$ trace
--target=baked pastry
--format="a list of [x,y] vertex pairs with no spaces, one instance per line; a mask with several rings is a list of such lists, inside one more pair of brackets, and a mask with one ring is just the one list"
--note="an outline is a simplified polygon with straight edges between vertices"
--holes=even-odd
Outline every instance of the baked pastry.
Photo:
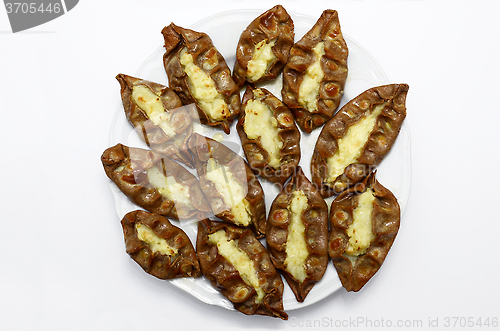
[[166,155],[168,157],[184,164],[191,168],[194,168],[194,163],[187,149],[186,143],[193,129],[192,118],[197,113],[195,107],[190,105],[184,107],[181,100],[174,91],[167,87],[157,83],[122,74],[118,74],[115,78],[119,81],[121,88],[121,96],[126,116],[129,121],[134,127],[142,140],[154,150]]
[[201,189],[205,195],[215,216],[225,221],[241,226],[247,226],[251,228],[258,238],[264,237],[266,229],[266,214],[264,192],[259,181],[243,158],[221,143],[207,137],[194,133],[188,141],[188,146],[195,160]]
[[298,165],[301,156],[300,147],[300,133],[293,119],[293,115],[287,107],[277,98],[267,90],[263,88],[255,88],[252,84],[248,84],[243,97],[242,110],[236,127],[248,162],[253,171],[260,176],[277,184],[281,187]]
[[316,143],[311,162],[312,182],[317,186],[324,198],[336,194],[337,194],[363,180],[382,160],[392,147],[398,135],[406,115],[406,98],[409,87],[405,84],[392,84],[371,88],[345,104],[323,128]]
[[328,263],[328,206],[316,189],[298,167],[296,172],[275,199],[271,207],[267,227],[266,240],[271,259],[276,268],[281,270],[286,280],[299,302],[303,302],[307,295],[313,287],[323,276],[326,270]]
[[361,183],[341,193],[332,203],[330,213],[330,223],[331,231],[329,241],[329,254],[337,271],[343,286],[348,291],[359,291],[381,267],[394,241],[400,226],[400,208],[395,196],[375,179],[375,171]]
[[242,86],[245,81],[256,84],[265,82],[276,78],[281,72],[288,59],[289,53],[294,41],[294,27],[293,20],[281,5],[276,5],[252,21],[240,36],[236,50],[236,60],[233,71],[233,78],[238,86]]
[[127,213],[124,217],[121,222],[125,239],[126,251],[134,261],[138,263],[144,271],[160,279],[169,279],[185,277],[201,277],[201,271],[195,250],[189,238],[183,230],[171,224],[167,218],[141,210],[137,210]]
[[230,131],[230,125],[234,118],[238,116],[240,109],[240,100],[239,89],[232,77],[225,60],[215,47],[207,34],[179,27],[172,23],[161,31],[164,37],[165,53],[163,57],[164,65],[169,81],[169,85],[180,97],[184,104],[196,103],[200,122],[210,126],[220,126],[227,135]]
[[118,143],[113,147],[106,149],[102,155],[101,160],[107,175],[127,197],[139,206],[151,212],[174,219],[202,219],[211,214],[211,209],[200,188],[198,179],[182,166],[158,153],[138,148],[128,147]]
[[292,111],[298,124],[304,131],[309,133],[314,129],[321,126],[333,116],[340,103],[348,73],[347,63],[348,53],[348,48],[342,34],[337,11],[333,10],[325,10],[314,26],[292,47],[288,61],[283,71],[282,100]]
[[248,228],[239,227],[222,222],[217,222],[206,219],[198,222],[198,231],[196,249],[203,274],[211,283],[220,292],[233,303],[235,309],[247,315],[255,314],[276,317],[286,320],[288,316],[283,309],[283,303],[282,299],[284,286],[280,275],[273,265],[265,248]]

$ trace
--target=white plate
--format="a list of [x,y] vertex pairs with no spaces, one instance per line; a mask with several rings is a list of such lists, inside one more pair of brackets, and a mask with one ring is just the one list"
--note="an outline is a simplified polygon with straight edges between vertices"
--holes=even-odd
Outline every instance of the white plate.
[[[240,34],[253,19],[266,10],[237,10],[219,13],[202,20],[188,28],[207,33],[212,39],[215,46],[226,59],[228,65],[232,70],[235,60],[235,50]],[[378,168],[377,179],[396,195],[403,213],[410,192],[411,176],[410,136],[406,120],[394,146]],[[349,71],[344,94],[340,107],[350,100],[369,88],[390,83],[383,71],[372,56],[354,40],[344,34],[349,50],[348,66]],[[310,292],[303,303],[298,303],[286,282],[283,300],[285,310],[292,310],[308,306],[321,300],[342,287],[333,265],[329,263],[325,275]],[[188,278],[172,280],[171,283],[206,303],[223,307],[234,311],[233,304],[217,292],[205,278],[193,279]],[[130,146],[147,148],[144,142],[142,142],[125,117],[121,103],[116,111],[111,128],[110,137],[110,146],[120,143]],[[135,76],[168,85],[168,80],[163,65],[162,58],[164,53],[163,44],[140,66]],[[301,143],[302,156],[300,164],[306,176],[310,178],[310,161],[316,140],[321,130],[317,129],[310,134],[302,132]],[[236,121],[232,125],[230,135],[225,135],[221,130],[198,126],[195,130],[211,138],[216,133],[224,135],[223,143],[244,157],[235,127]],[[314,24],[317,18],[289,12],[294,22],[295,30],[295,41],[299,40]],[[138,208],[117,189],[112,182],[111,187],[115,200],[116,211],[120,219],[128,212]],[[266,207],[268,212],[271,204],[278,192],[276,186],[266,181],[261,181],[266,197]],[[187,221],[177,223],[186,232],[194,244],[196,237],[196,223]],[[264,86],[281,100],[281,78]],[[328,205],[333,198],[328,198]]]

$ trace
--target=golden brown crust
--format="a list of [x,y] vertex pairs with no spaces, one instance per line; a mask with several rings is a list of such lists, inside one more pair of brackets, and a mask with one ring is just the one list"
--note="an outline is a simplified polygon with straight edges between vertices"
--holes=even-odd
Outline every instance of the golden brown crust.
[[[266,238],[268,250],[270,253],[271,259],[276,268],[280,269],[296,297],[297,301],[303,302],[307,295],[313,287],[323,276],[326,270],[328,263],[328,208],[326,203],[319,193],[303,173],[299,166],[296,172],[275,199],[272,204],[267,225],[267,233]],[[301,215],[301,219],[305,227],[305,239],[309,255],[306,259],[305,268],[307,276],[302,283],[297,280],[286,270],[285,260],[287,256],[286,249],[288,234],[288,228],[291,221],[291,213],[289,209],[293,196],[293,192],[299,190],[303,191],[308,200],[308,205]]]
[[[192,116],[188,107],[183,107],[182,101],[172,89],[157,83],[122,74],[118,74],[115,78],[119,81],[121,88],[121,96],[126,116],[129,121],[134,127],[142,140],[154,150],[159,152],[174,160],[183,163],[192,169],[195,164],[187,150],[187,140],[192,132],[193,128],[192,123]],[[141,109],[132,99],[132,91],[134,86],[145,86],[158,96],[164,106],[165,112],[168,116],[168,123],[175,131],[175,135],[171,137],[167,136],[164,131],[153,123],[144,110]]]
[[[274,267],[264,246],[258,241],[253,233],[247,228],[238,227],[221,222],[217,222],[206,219],[198,222],[198,231],[196,249],[203,274],[211,283],[220,292],[233,303],[235,309],[250,316],[256,314],[276,317],[286,320],[288,316],[283,309],[283,304],[282,300],[284,285],[278,272]],[[253,263],[265,296],[260,303],[256,301],[257,293],[255,289],[244,281],[237,270],[226,258],[219,254],[217,246],[211,243],[208,238],[209,235],[223,229],[228,238],[237,242],[237,247],[245,253]]]
[[[232,121],[240,113],[240,99],[239,90],[232,77],[229,69],[224,58],[217,50],[214,46],[211,39],[207,34],[179,27],[172,23],[162,30],[165,43],[165,53],[163,57],[164,65],[169,81],[169,85],[179,96],[185,105],[195,103],[197,106],[199,118],[201,123],[212,126],[221,126],[225,133],[229,134]],[[229,108],[229,113],[226,118],[220,121],[216,121],[210,118],[200,107],[198,101],[194,98],[189,85],[187,76],[180,63],[179,54],[183,48],[187,48],[187,52],[191,54],[196,65],[214,81],[216,89],[223,97]]]
[[[121,222],[123,228],[126,251],[135,262],[139,264],[144,271],[160,279],[169,279],[185,277],[201,277],[201,271],[195,250],[189,238],[183,230],[171,224],[168,219],[159,215],[139,210],[127,213],[124,217]],[[154,253],[148,243],[140,240],[137,233],[136,224],[139,223],[151,229],[157,236],[166,240],[169,246],[177,249],[177,254],[169,256],[158,252]]]
[[264,192],[258,179],[244,159],[223,144],[204,136],[194,133],[188,141],[188,147],[194,158],[199,179],[201,189],[205,195],[215,215],[222,220],[235,224],[235,217],[231,210],[232,208],[225,203],[221,194],[210,180],[207,179],[207,164],[212,157],[220,166],[227,166],[238,183],[243,186],[246,192],[245,198],[248,202],[251,221],[249,225],[259,239],[265,235],[266,225],[266,214]]
[[261,144],[260,139],[249,139],[244,129],[245,115],[245,108],[249,100],[255,100],[256,98],[253,92],[255,87],[249,83],[243,97],[242,110],[236,127],[240,138],[245,155],[251,168],[258,175],[279,185],[281,188],[286,180],[294,171],[298,165],[301,157],[300,144],[300,133],[293,119],[293,115],[288,108],[282,102],[266,89],[261,88],[263,95],[259,100],[270,108],[278,126],[278,134],[283,144],[279,154],[281,158],[279,168],[272,167],[268,164],[270,160],[269,154]]
[[[400,208],[395,196],[375,179],[375,171],[364,180],[364,181],[340,194],[332,203],[330,213],[330,225],[331,229],[329,241],[329,254],[338,273],[343,286],[348,291],[359,291],[381,267],[394,241],[400,226]],[[372,231],[375,236],[365,254],[357,257],[354,266],[344,254],[348,244],[349,238],[346,230],[353,221],[353,212],[357,205],[357,197],[367,189],[371,188],[375,197],[374,208],[372,215]]]
[[[347,66],[348,48],[342,34],[337,11],[333,10],[325,10],[311,30],[292,47],[288,61],[283,71],[283,82],[282,95],[283,101],[292,111],[298,124],[304,131],[309,133],[314,129],[322,125],[333,116],[340,103],[348,71]],[[299,89],[307,69],[316,59],[313,49],[319,42],[324,42],[325,55],[321,56],[321,66],[324,76],[320,84],[318,99],[318,110],[313,112],[303,107],[298,101]]]
[[[245,81],[257,84],[265,82],[274,79],[279,75],[287,61],[289,56],[290,50],[294,42],[294,26],[293,21],[282,5],[277,5],[262,14],[250,23],[240,36],[236,51],[236,60],[233,72],[233,77],[237,85],[241,87]],[[256,45],[264,40],[268,43],[276,38],[274,46],[272,47],[272,51],[276,58],[268,67],[262,77],[255,81],[251,81],[247,74],[248,63],[252,58],[254,54]]]
[[[347,103],[335,115],[323,128],[318,138],[311,161],[312,182],[318,187],[323,197],[327,197],[337,194],[363,180],[382,160],[390,150],[398,135],[406,115],[406,96],[409,88],[407,84],[390,84],[369,89]],[[377,118],[375,126],[367,141],[357,162],[347,166],[342,175],[338,176],[331,184],[326,181],[328,172],[327,159],[335,154],[338,148],[338,139],[344,137],[349,127],[358,122],[368,110],[370,114],[376,106],[386,103],[382,112]]]
[[[101,160],[107,175],[127,197],[139,206],[151,212],[171,218],[176,219],[202,219],[211,214],[211,209],[200,188],[197,178],[180,165],[158,153],[138,148],[130,148],[121,144],[118,144],[105,150],[101,157]],[[189,187],[189,193],[191,206],[178,202],[177,203],[161,194],[148,180],[147,170],[155,166],[161,170],[165,176],[173,176],[178,183]]]

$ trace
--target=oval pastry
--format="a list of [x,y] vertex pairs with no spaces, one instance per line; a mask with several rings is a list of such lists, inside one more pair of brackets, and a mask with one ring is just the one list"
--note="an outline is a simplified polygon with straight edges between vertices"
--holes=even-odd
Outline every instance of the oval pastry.
[[169,85],[180,97],[184,104],[196,103],[200,122],[207,125],[222,127],[225,133],[229,134],[231,124],[234,118],[238,116],[240,109],[240,100],[239,89],[232,77],[225,60],[215,47],[207,34],[179,27],[172,23],[161,31],[164,37],[165,53],[163,57],[164,65],[169,81]]
[[348,48],[342,34],[337,11],[333,10],[325,10],[310,31],[292,47],[288,61],[283,71],[283,77],[282,100],[292,111],[298,124],[304,131],[309,133],[314,129],[321,126],[333,116],[340,103],[348,71],[347,66]]
[[225,221],[241,226],[247,226],[251,228],[259,239],[265,235],[266,225],[266,214],[264,192],[260,183],[245,160],[223,144],[204,136],[194,133],[188,141],[188,146],[195,160],[201,189],[207,198],[215,216]]
[[375,179],[375,171],[363,181],[364,182],[341,193],[332,203],[330,213],[330,223],[331,231],[329,241],[329,253],[344,288],[348,291],[359,291],[381,267],[393,243],[400,226],[400,208],[395,196]]
[[239,227],[220,222],[216,222],[206,219],[198,222],[198,231],[196,249],[203,274],[211,283],[220,292],[233,303],[236,310],[248,315],[257,314],[280,318],[286,320],[288,317],[283,308],[282,300],[284,285],[278,272],[274,267],[265,248],[248,228]]
[[170,279],[184,277],[201,277],[201,271],[195,250],[189,238],[183,230],[171,224],[168,219],[159,215],[139,210],[127,213],[124,217],[121,222],[125,239],[126,251],[135,262],[139,264],[144,271],[160,279]]
[[202,219],[211,214],[211,209],[200,188],[198,179],[182,166],[158,153],[138,148],[127,147],[122,144],[118,144],[105,150],[101,157],[101,160],[107,175],[127,197],[139,206],[151,212],[175,219]]
[[129,121],[135,128],[142,140],[154,150],[166,155],[168,157],[184,164],[191,168],[194,168],[194,163],[187,149],[187,141],[193,129],[192,118],[196,112],[191,105],[184,107],[181,100],[174,91],[167,87],[157,83],[137,78],[123,74],[118,74],[116,78],[120,84],[121,88],[121,96],[126,116]]
[[305,176],[299,166],[296,172],[275,199],[270,210],[267,226],[266,240],[271,259],[276,268],[281,269],[298,302],[303,302],[309,292],[313,287],[323,276],[326,270],[328,262],[328,252],[327,248],[328,236],[328,206],[316,189]]
[[242,110],[236,127],[248,162],[253,171],[258,175],[277,184],[281,187],[289,176],[293,173],[300,160],[300,133],[293,119],[292,113],[281,101],[264,88],[256,88],[249,84],[243,97]]
[[265,82],[274,79],[279,75],[287,61],[292,46],[294,42],[294,26],[291,18],[284,8],[280,5],[276,5],[252,21],[240,36],[236,50],[236,60],[233,71],[233,78],[238,86],[242,86],[245,81],[256,84]]
[[319,189],[323,197],[327,197],[337,194],[363,180],[382,160],[392,147],[398,135],[406,115],[406,98],[409,87],[405,84],[392,84],[371,88],[345,104],[323,128],[316,143],[311,162],[312,181]]

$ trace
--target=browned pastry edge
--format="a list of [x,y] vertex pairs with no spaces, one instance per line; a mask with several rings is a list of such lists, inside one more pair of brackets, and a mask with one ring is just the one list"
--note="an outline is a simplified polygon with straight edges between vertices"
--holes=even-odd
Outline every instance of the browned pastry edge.
[[[173,90],[164,85],[123,74],[118,74],[116,78],[120,84],[121,88],[121,97],[126,117],[136,130],[140,137],[148,146],[172,159],[182,163],[191,168],[194,168],[194,163],[187,149],[187,140],[192,132],[192,116],[188,107],[183,107],[182,101]],[[162,103],[166,113],[171,115],[169,123],[175,131],[175,137],[168,137],[161,128],[157,126],[151,121],[146,113],[136,104],[132,101],[132,91],[135,86],[144,85],[157,95]]]
[[[126,214],[121,221],[124,237],[126,247],[126,251],[135,262],[139,264],[144,271],[160,279],[171,279],[185,277],[200,277],[202,273],[194,247],[189,238],[183,230],[171,224],[167,218],[159,215],[140,210],[136,210]],[[176,255],[169,256],[158,252],[154,253],[148,244],[138,239],[137,230],[135,226],[138,222],[150,228],[159,237],[166,240],[168,245],[177,249],[178,251]]]
[[264,237],[266,228],[266,213],[264,192],[258,179],[244,159],[223,144],[207,137],[194,133],[188,141],[188,147],[192,154],[195,161],[201,189],[205,195],[215,215],[222,220],[235,224],[234,217],[230,207],[224,203],[221,195],[217,190],[214,184],[206,178],[207,163],[211,157],[221,166],[227,166],[231,171],[236,181],[246,189],[245,199],[249,202],[251,218],[251,222],[249,226],[258,238]]
[[[394,241],[400,226],[400,208],[395,196],[375,179],[375,171],[364,180],[364,181],[340,194],[332,203],[330,211],[330,225],[331,229],[328,250],[343,286],[348,291],[359,291],[381,267]],[[373,227],[372,231],[375,236],[366,253],[356,259],[354,266],[344,253],[348,246],[349,237],[346,230],[353,221],[353,212],[357,205],[357,196],[364,192],[367,188],[371,188],[376,198],[372,218]]]
[[269,41],[276,39],[274,46],[272,47],[272,51],[276,58],[274,62],[268,66],[265,74],[259,79],[251,83],[258,84],[263,83],[276,78],[280,74],[288,59],[289,54],[294,41],[294,26],[293,21],[282,5],[276,5],[253,20],[241,34],[236,49],[236,60],[233,71],[233,79],[240,88],[247,79],[247,67],[254,54],[256,45],[263,40]]
[[[198,179],[182,166],[160,154],[153,151],[130,147],[120,144],[118,144],[105,150],[101,156],[101,160],[106,174],[129,199],[139,206],[151,212],[174,219],[201,219],[205,218],[212,213],[209,205],[203,194],[199,185]],[[189,187],[190,201],[192,208],[188,206],[177,203],[170,199],[160,194],[159,191],[150,184],[147,177],[147,170],[155,165],[159,167],[166,176],[174,176],[176,181]]]
[[[300,128],[308,133],[321,126],[333,116],[340,103],[343,93],[348,71],[347,64],[348,48],[342,34],[337,11],[333,10],[325,10],[314,26],[292,47],[288,61],[283,70],[283,83],[282,94],[283,102],[291,109]],[[324,42],[325,55],[321,56],[321,66],[324,76],[320,84],[318,99],[318,110],[312,113],[299,104],[299,89],[307,69],[316,59],[313,49],[319,42]]]
[[[165,53],[163,57],[164,66],[169,80],[169,85],[179,96],[184,104],[196,103],[197,107],[199,119],[202,124],[216,127],[219,126],[229,135],[231,122],[237,117],[240,111],[240,100],[239,89],[232,77],[229,69],[223,56],[218,52],[209,36],[204,33],[182,28],[172,23],[166,27],[162,31],[165,43]],[[188,78],[182,67],[179,58],[179,54],[185,46],[188,53],[192,55],[195,64],[209,76],[213,79],[216,89],[223,97],[229,108],[229,116],[220,121],[215,121],[209,118],[207,114],[201,109],[198,102],[193,96],[188,82]]]
[[[337,194],[363,180],[383,159],[393,145],[399,133],[406,115],[406,98],[409,87],[407,84],[392,84],[370,88],[350,101],[339,110],[331,120],[326,123],[318,137],[312,157],[311,164],[312,181],[318,188],[324,198]],[[343,174],[336,178],[331,185],[325,181],[328,174],[327,159],[335,154],[338,148],[338,139],[344,137],[349,127],[357,123],[367,111],[371,113],[376,106],[386,103],[385,107],[377,118],[376,124],[365,145],[357,162],[346,167]]]
[[[247,228],[239,227],[222,222],[217,222],[206,219],[198,222],[198,231],[196,249],[203,274],[219,292],[231,301],[236,309],[244,314],[251,315],[255,314],[276,317],[286,320],[288,316],[283,309],[283,292],[284,286],[280,275],[273,265],[265,248],[256,238],[252,231]],[[256,302],[257,292],[253,287],[245,283],[239,273],[231,263],[219,253],[217,246],[209,242],[208,235],[223,229],[230,240],[238,240],[238,248],[247,254],[253,262],[265,295],[260,303]]]
[[[296,298],[298,302],[303,302],[307,295],[315,284],[322,278],[326,270],[328,263],[328,208],[326,203],[319,193],[303,173],[299,166],[296,172],[275,199],[272,204],[268,219],[266,239],[269,252],[274,265],[281,270]],[[288,208],[293,197],[293,191],[302,190],[308,199],[308,208],[302,213],[301,218],[305,226],[305,238],[309,255],[307,258],[305,265],[307,276],[302,283],[295,279],[286,269],[285,260],[287,256],[286,248],[288,233],[288,227],[291,221],[291,213]]]
[[279,137],[283,143],[283,147],[280,150],[281,163],[279,169],[269,166],[269,154],[261,144],[260,139],[249,139],[244,129],[244,123],[246,114],[245,108],[249,100],[255,99],[253,92],[255,87],[249,83],[243,97],[242,110],[236,127],[241,141],[243,150],[248,161],[249,165],[256,174],[274,183],[278,184],[281,189],[287,179],[294,171],[298,165],[301,157],[300,144],[300,133],[293,119],[293,116],[289,109],[282,102],[266,89],[260,88],[264,95],[260,101],[268,106],[277,122],[279,133]]

